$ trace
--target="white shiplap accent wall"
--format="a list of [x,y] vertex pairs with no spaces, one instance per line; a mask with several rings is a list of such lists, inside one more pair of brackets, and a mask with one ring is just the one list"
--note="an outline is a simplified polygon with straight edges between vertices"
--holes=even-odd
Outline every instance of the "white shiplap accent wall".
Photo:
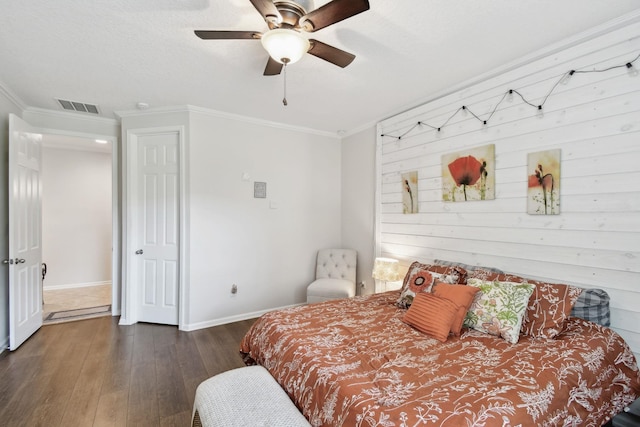
[[[485,127],[467,112],[457,115],[439,132],[421,125],[399,140],[381,135],[402,135],[419,121],[439,127],[461,106],[466,105],[483,118],[487,117],[507,90],[516,89],[535,104],[540,103],[563,74],[571,69],[590,70],[624,64],[640,54],[640,23],[635,22],[515,68],[378,123],[376,229],[376,250],[378,255],[398,258],[406,265],[415,260],[429,262],[436,258],[454,260],[470,264],[497,267],[503,270],[550,281],[604,289],[611,295],[612,327],[626,339],[636,355],[640,354],[640,75],[621,68],[601,73],[576,74],[552,93],[544,107],[542,116],[516,96],[502,104]],[[440,159],[442,154],[495,143],[496,165],[496,200],[461,203],[442,202]],[[561,214],[552,216],[526,214],[527,153],[561,148]],[[400,174],[418,170],[419,184],[419,214],[402,215]],[[633,68],[640,70],[640,59]]]

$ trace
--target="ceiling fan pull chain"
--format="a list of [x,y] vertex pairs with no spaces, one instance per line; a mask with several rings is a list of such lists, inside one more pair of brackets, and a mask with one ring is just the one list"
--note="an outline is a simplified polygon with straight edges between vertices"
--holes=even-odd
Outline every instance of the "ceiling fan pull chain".
[[284,65],[284,90],[283,105],[287,107],[288,103],[286,97],[287,79],[286,80],[287,72],[287,63],[285,60]]

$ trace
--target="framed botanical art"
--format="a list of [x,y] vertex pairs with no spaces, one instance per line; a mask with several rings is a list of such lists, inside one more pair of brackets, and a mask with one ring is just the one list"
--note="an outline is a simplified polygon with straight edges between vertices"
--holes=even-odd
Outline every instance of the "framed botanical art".
[[402,186],[402,193],[403,213],[405,214],[418,213],[418,176],[417,171],[401,174]]
[[550,150],[532,153],[528,153],[527,171],[528,177],[527,200],[527,213],[535,215],[555,215],[560,213],[560,149]]
[[453,202],[459,202],[477,200],[490,200],[495,198],[495,148],[494,144],[483,146],[443,155],[441,159],[443,200]]

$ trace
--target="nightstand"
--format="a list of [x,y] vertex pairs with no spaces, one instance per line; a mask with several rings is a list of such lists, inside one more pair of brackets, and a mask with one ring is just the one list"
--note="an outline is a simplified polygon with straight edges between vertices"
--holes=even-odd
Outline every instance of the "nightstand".
[[627,407],[625,407],[624,411],[614,417],[611,421],[611,425],[614,427],[640,427],[640,397],[632,403]]

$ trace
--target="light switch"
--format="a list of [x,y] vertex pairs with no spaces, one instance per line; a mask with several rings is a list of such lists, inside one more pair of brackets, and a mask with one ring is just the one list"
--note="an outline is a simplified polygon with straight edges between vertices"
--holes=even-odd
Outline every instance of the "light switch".
[[266,198],[267,184],[266,182],[254,182],[254,198]]

